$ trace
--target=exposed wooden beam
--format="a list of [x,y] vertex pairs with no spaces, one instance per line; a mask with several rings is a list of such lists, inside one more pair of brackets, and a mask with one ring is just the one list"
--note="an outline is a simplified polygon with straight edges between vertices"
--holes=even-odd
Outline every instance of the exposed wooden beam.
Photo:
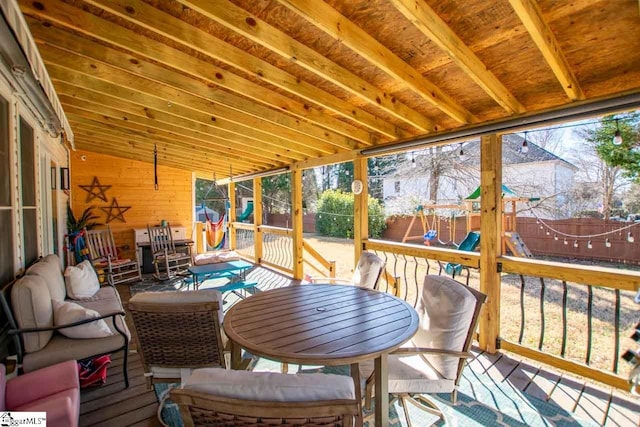
[[[49,73],[56,84],[56,90],[61,93],[88,100],[98,100],[101,96],[115,99],[115,101],[121,100],[138,105],[146,113],[147,109],[157,110],[181,118],[210,126],[221,122],[219,116],[215,114],[216,106],[209,104],[212,111],[206,113],[198,110],[194,110],[177,103],[166,101],[174,98],[159,98],[127,88],[109,83],[53,64],[49,64]],[[291,151],[304,153],[306,146],[285,141],[284,145],[275,145],[279,148],[295,147]],[[307,154],[313,152],[325,152],[322,150],[307,149]],[[233,131],[241,135],[244,131],[240,128]],[[158,92],[162,92],[162,88],[156,86]],[[197,101],[203,101],[197,97]]]
[[[325,133],[337,132],[346,137],[357,139],[368,145],[374,140],[369,132],[328,115],[318,109],[294,100],[250,81],[219,67],[120,26],[70,5],[52,0],[40,0],[37,9],[29,0],[20,0],[21,8],[26,15],[51,22],[59,26],[100,40],[111,45],[161,64],[170,69],[179,70],[184,73],[213,85],[225,88],[235,93],[276,109],[292,114],[302,119],[323,127]],[[357,148],[362,145],[353,140],[348,148]]]
[[348,70],[331,61],[327,58],[250,13],[228,1],[204,2],[198,2],[191,0],[180,0],[181,3],[235,32],[239,33],[257,43],[273,51],[312,72],[318,76],[329,81],[365,101],[424,132],[431,132],[435,130],[435,125],[431,120],[397,100],[390,94],[384,92]]
[[[382,134],[391,139],[395,139],[406,135],[394,126],[370,113],[312,85],[268,63],[185,22],[138,0],[84,0],[89,3],[115,14],[121,18],[134,23],[212,58],[251,74],[292,94],[341,116]],[[234,6],[228,3],[224,7]]]
[[154,118],[162,115],[159,111],[148,110],[149,115],[133,114],[105,104],[75,98],[65,95],[60,96],[62,104],[66,107],[84,111],[102,116],[108,120],[114,120],[124,122],[128,124],[141,126],[150,129],[155,129],[173,135],[178,139],[185,137],[196,139],[204,143],[210,143],[215,140],[224,141],[225,145],[233,148],[236,155],[240,156],[246,155],[248,159],[252,156],[246,150],[253,152],[256,156],[261,155],[266,159],[273,158],[276,153],[290,161],[291,154],[281,149],[274,148],[273,151],[267,151],[259,142],[247,142],[244,138],[235,136],[231,134],[221,135],[205,126],[183,120],[177,118],[161,117],[164,121]]
[[539,6],[535,0],[509,0],[514,10],[522,22],[563,88],[568,97],[572,100],[584,100],[585,96],[576,77],[571,68],[554,34],[551,29],[545,21]]
[[277,0],[281,3],[295,11],[311,23],[347,46],[394,78],[403,82],[410,89],[454,119],[461,123],[466,124],[479,121],[476,117],[459,104],[451,97],[425,78],[418,72],[394,53],[329,5],[323,1],[305,0]]
[[[132,115],[130,120],[124,120],[123,117],[127,115],[114,109],[100,108],[98,106],[92,105],[84,108],[80,108],[73,105],[65,104],[65,112],[70,116],[83,118],[101,123],[107,126],[111,126],[133,130],[144,133],[151,137],[155,135],[174,141],[186,141],[200,145],[205,149],[229,146],[228,142],[192,132],[188,132],[173,128],[167,125],[164,126],[150,123],[148,120],[140,119]],[[231,160],[233,157],[238,155],[234,152],[222,151],[226,154],[219,154],[227,157]],[[246,155],[248,150],[244,150]]]
[[242,170],[250,171],[255,169],[255,164],[251,162],[244,162],[240,159],[233,159],[232,161],[228,158],[214,154],[210,151],[197,146],[186,148],[174,143],[159,139],[151,139],[129,135],[119,132],[112,132],[106,133],[104,130],[94,126],[78,123],[74,120],[74,130],[88,137],[101,141],[107,140],[117,142],[124,146],[130,146],[134,148],[146,148],[152,150],[154,145],[157,145],[158,151],[176,156],[176,159],[190,160],[192,162],[201,162],[209,167],[218,166],[228,171],[229,165],[233,165],[238,171],[242,168]]
[[525,108],[481,61],[477,56],[426,2],[419,0],[391,0],[395,7],[425,35],[441,49],[471,78],[500,105],[507,111],[513,113],[525,113]]
[[[80,148],[89,151],[95,151],[101,148],[108,149],[111,153],[120,157],[124,157],[128,154],[135,156],[149,163],[153,161],[153,155],[154,143],[144,145],[103,135],[100,136],[82,131],[80,132],[82,144]],[[213,172],[228,174],[229,166],[220,162],[208,161],[201,159],[195,151],[192,156],[185,152],[179,154],[174,150],[162,148],[158,144],[158,158],[159,164],[170,166],[174,165],[183,169],[193,170],[196,167],[202,170],[209,170]]]
[[[149,151],[140,150],[129,147],[120,148],[112,143],[101,141],[97,144],[94,140],[82,135],[76,148],[82,150],[124,158],[149,163],[153,163],[153,150]],[[169,155],[159,153],[158,158],[159,165],[173,167],[184,170],[193,171],[195,167],[199,167],[196,162],[191,161],[177,160]],[[229,173],[222,168],[213,168],[208,170],[210,173],[214,172],[226,175]],[[207,170],[204,166],[201,171],[202,172]]]
[[[178,126],[217,137],[236,141],[240,147],[254,148],[258,142],[261,150],[275,153],[295,159],[303,159],[310,155],[316,157],[321,155],[320,151],[295,144],[281,138],[262,133],[258,130],[251,130],[244,128],[238,129],[236,125],[220,120],[212,121],[208,115],[206,120],[196,120],[180,115],[181,110],[176,113],[169,113],[151,106],[138,105],[130,100],[92,91],[91,88],[74,88],[64,84],[56,85],[56,91],[64,97],[84,100],[115,108],[127,113],[134,114],[164,123]],[[163,108],[180,110],[181,106],[169,107],[164,103]]]
[[[38,21],[29,20],[32,32],[40,47],[40,51],[50,64],[56,64],[89,76],[85,78],[73,73],[73,80],[80,81],[78,85],[88,85],[99,86],[98,79],[112,84],[107,94],[117,91],[122,92],[116,86],[129,89],[129,91],[142,92],[159,100],[164,104],[179,104],[187,108],[193,109],[210,116],[206,121],[222,118],[252,129],[259,129],[264,132],[328,153],[336,152],[338,148],[347,148],[351,145],[347,138],[341,135],[329,133],[318,127],[284,115],[273,110],[259,106],[248,100],[233,108],[225,106],[229,97],[236,97],[226,92],[214,89],[200,82],[177,73],[70,34],[56,28],[44,26]],[[147,96],[144,102],[151,102]],[[260,113],[267,117],[259,117]],[[91,78],[90,84],[86,78]],[[66,44],[68,48],[61,47]]]
[[235,150],[231,147],[211,142],[206,143],[184,136],[179,139],[159,134],[155,129],[123,127],[116,122],[105,122],[105,118],[100,116],[82,112],[77,114],[68,114],[73,126],[89,129],[96,132],[117,137],[131,139],[140,142],[156,141],[168,144],[172,147],[188,152],[206,152],[215,157],[217,161],[226,165],[233,163],[259,170],[264,169],[270,169],[283,166],[284,164],[273,159],[264,160],[254,155],[250,157],[244,155],[240,156],[234,153]]

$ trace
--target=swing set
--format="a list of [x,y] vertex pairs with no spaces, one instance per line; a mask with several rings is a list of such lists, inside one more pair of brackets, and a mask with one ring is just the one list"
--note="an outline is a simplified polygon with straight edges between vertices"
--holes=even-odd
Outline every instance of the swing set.
[[[441,240],[442,233],[441,232],[441,217],[437,215],[437,209],[467,210],[467,206],[456,204],[427,204],[417,206],[413,217],[402,240],[403,243],[414,240],[423,240],[425,245],[429,246],[435,241],[443,245],[452,244],[458,246],[455,241],[456,221],[456,216],[453,212],[448,219],[449,224],[448,229],[448,241]],[[422,226],[423,233],[419,235],[410,235],[417,218],[419,218]]]

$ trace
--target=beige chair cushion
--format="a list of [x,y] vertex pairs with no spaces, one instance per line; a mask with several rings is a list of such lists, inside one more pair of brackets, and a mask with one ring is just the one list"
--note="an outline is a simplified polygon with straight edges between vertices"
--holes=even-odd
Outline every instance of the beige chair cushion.
[[96,273],[90,261],[86,260],[80,263],[76,266],[68,266],[64,273],[64,277],[67,297],[74,300],[80,300],[93,297],[101,287]]
[[[16,281],[11,292],[11,296],[12,310],[19,328],[35,328],[52,327],[54,323],[53,313],[49,288],[44,279],[37,275],[26,275]],[[40,350],[48,344],[53,334],[53,331],[42,332],[23,334],[24,351],[28,353]]]
[[220,325],[222,325],[224,316],[222,308],[223,306],[222,294],[218,291],[214,290],[199,290],[195,291],[178,291],[156,292],[146,292],[138,293],[130,299],[131,303],[137,302],[171,304],[175,304],[179,305],[187,303],[197,303],[217,301],[220,308],[218,313]]
[[196,369],[191,376],[185,382],[182,388],[218,396],[255,401],[298,402],[350,399],[355,399],[355,390],[353,381],[351,377],[331,374],[299,374],[293,375],[277,373],[240,371],[228,370],[217,368]]
[[[60,301],[52,300],[54,315],[54,325],[59,326],[69,324],[88,319],[96,318],[100,316],[98,312],[81,306],[75,303],[68,301]],[[59,329],[58,332],[69,338],[80,339],[101,338],[113,335],[113,333],[103,318],[96,321],[68,328]]]
[[[412,339],[412,343],[418,347],[462,351],[472,320],[477,300],[473,294],[463,285],[448,277],[443,276],[427,275],[425,278],[421,296],[416,306],[420,322],[418,331]],[[432,367],[438,371],[441,376],[448,379],[456,379],[459,358],[449,356],[427,355],[426,358]]]
[[374,289],[384,266],[384,261],[374,254],[369,252],[363,252],[359,260],[352,279],[352,283],[355,285],[365,287],[369,289]]
[[[104,315],[116,312],[124,311],[119,294],[113,286],[103,286],[92,298],[80,301],[72,301],[75,303],[88,309],[97,311],[100,315]],[[116,316],[116,323],[119,329],[129,336],[129,331],[123,316]],[[114,326],[112,318],[107,318],[105,321],[113,333],[119,334]]]
[[[389,356],[388,363],[389,393],[399,394],[402,393],[449,393],[454,390],[455,382],[453,379],[448,379],[444,378],[433,367],[423,355],[392,355]],[[360,369],[361,377],[368,378],[374,369],[374,364],[373,360],[368,360],[360,363]]]
[[66,290],[60,261],[57,255],[52,254],[45,257],[32,266],[26,271],[26,275],[36,275],[41,277],[46,283],[49,289],[51,299],[62,301],[66,298]]
[[[28,372],[57,363],[69,360],[78,360],[94,356],[98,354],[105,354],[110,353],[125,346],[123,338],[119,333],[105,338],[85,339],[80,340],[68,338],[56,333],[45,348],[37,352],[25,354],[23,361],[24,372]],[[128,335],[128,329],[124,330]]]

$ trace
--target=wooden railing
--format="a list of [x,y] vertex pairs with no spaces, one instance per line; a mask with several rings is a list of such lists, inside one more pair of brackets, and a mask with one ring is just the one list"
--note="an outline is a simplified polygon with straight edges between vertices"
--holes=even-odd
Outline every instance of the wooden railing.
[[[236,251],[242,256],[259,264],[274,268],[289,274],[293,273],[292,229],[263,225],[256,227],[252,224],[234,222],[230,225],[231,231],[236,237]],[[335,277],[336,271],[335,261],[329,261],[313,248],[310,242],[303,240],[304,254],[309,257],[303,257],[303,261],[312,268],[326,277]],[[261,240],[260,244],[262,256],[259,260],[255,260],[256,234]],[[316,263],[312,262],[309,258],[314,259]]]
[[[628,388],[628,367],[621,367],[620,360],[621,341],[637,322],[638,312],[633,299],[640,280],[640,272],[510,257],[505,256],[498,259],[502,274],[502,292],[501,303],[513,307],[515,303],[519,308],[518,325],[502,323],[500,343],[501,348],[570,372],[597,380],[622,389]],[[511,292],[507,292],[510,288],[517,291],[517,297]],[[514,316],[509,316],[511,323]]]

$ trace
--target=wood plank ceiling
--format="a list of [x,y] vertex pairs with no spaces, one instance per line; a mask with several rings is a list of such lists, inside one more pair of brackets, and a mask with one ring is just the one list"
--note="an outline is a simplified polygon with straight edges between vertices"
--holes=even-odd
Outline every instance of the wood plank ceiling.
[[640,20],[637,0],[493,0],[177,0],[19,0],[76,136],[77,148],[150,162],[156,143],[160,163],[222,178],[280,167],[427,134],[567,105],[577,101],[611,97],[640,90]]

